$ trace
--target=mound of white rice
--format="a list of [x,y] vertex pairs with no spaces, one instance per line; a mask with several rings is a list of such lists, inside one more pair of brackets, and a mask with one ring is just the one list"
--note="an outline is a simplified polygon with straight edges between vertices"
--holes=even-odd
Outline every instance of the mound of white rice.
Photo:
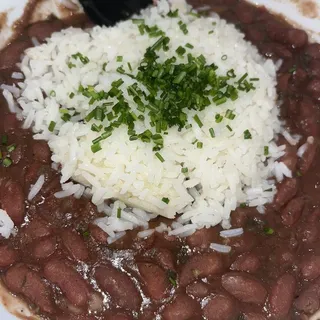
[[[111,28],[101,27],[85,30],[71,28],[54,34],[46,43],[27,50],[20,67],[25,79],[20,85],[21,95],[18,101],[25,119],[24,126],[34,128],[34,138],[47,140],[53,153],[52,160],[61,165],[61,182],[66,183],[70,178],[91,189],[93,203],[101,207],[106,199],[117,198],[130,206],[173,219],[177,213],[181,213],[175,234],[192,232],[197,228],[213,226],[222,222],[224,227],[228,227],[230,214],[240,203],[259,207],[263,212],[263,205],[271,201],[276,191],[272,177],[276,168],[279,178],[291,173],[275,161],[284,154],[284,147],[277,147],[273,141],[281,129],[276,102],[276,67],[271,60],[265,60],[234,26],[216,16],[198,18],[188,13],[191,8],[185,7],[185,12],[179,11],[179,17],[168,17],[169,5],[167,1],[160,1],[159,5],[143,11],[141,15],[147,25],[156,25],[171,39],[168,52],[159,51],[159,62],[176,55],[176,49],[189,43],[194,47],[190,52],[195,56],[203,55],[209,64],[215,63],[218,67],[217,73],[224,75],[232,68],[239,77],[246,73],[252,78],[260,78],[255,83],[256,89],[248,92],[239,91],[239,99],[217,106],[213,104],[197,114],[204,125],[201,129],[194,120],[195,111],[188,111],[188,120],[193,126],[180,132],[173,126],[164,137],[164,147],[160,152],[165,161],[160,162],[150,144],[139,141],[129,141],[126,126],[118,127],[110,137],[101,143],[102,150],[96,153],[91,152],[92,141],[101,134],[91,130],[92,121],[86,123],[81,120],[102,102],[89,103],[89,99],[78,92],[79,86],[94,86],[97,91],[110,91],[112,81],[122,78],[124,82],[122,89],[134,82],[130,77],[120,74],[115,70],[122,65],[126,69],[129,62],[134,73],[148,47],[152,46],[157,39],[140,34],[138,27],[132,20],[124,21]],[[217,113],[224,114],[228,108],[236,115],[234,120],[225,120],[217,124],[214,119]],[[91,61],[85,65],[79,60],[73,60],[74,67],[68,68],[70,57],[79,51]],[[129,225],[105,230],[113,237],[115,230],[122,231],[143,224],[138,218]],[[138,133],[147,129],[154,130],[150,125],[150,120],[147,115],[144,122],[140,121],[136,126]],[[61,119],[61,107],[76,114],[66,123]],[[115,209],[111,210],[110,217],[104,227],[117,223]],[[136,105],[128,94],[123,90],[130,107],[135,111]],[[180,20],[187,25],[188,33],[184,35],[179,25]],[[245,130],[250,130],[253,139],[244,139]],[[196,139],[204,144],[200,149],[193,143]],[[51,122],[56,123],[53,133],[48,129]],[[210,137],[209,130],[212,126],[215,132],[215,138]],[[74,189],[70,194],[78,193],[80,187],[72,185]],[[181,172],[182,167],[188,168],[188,175]],[[124,57],[122,62],[117,61],[118,56]],[[168,205],[162,198],[170,199]],[[228,130],[226,125],[231,125],[232,131]],[[178,61],[187,61],[185,56]],[[265,156],[266,146],[269,151]]]

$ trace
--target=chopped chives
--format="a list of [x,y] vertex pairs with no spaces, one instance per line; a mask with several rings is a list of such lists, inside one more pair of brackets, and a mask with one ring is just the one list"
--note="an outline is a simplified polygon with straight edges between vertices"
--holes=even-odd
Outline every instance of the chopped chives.
[[215,102],[215,103],[217,106],[223,104],[227,101],[227,97],[223,97],[221,98],[216,101]]
[[69,112],[68,109],[62,108],[60,108],[59,111],[61,114],[65,114]]
[[230,132],[233,131],[231,127],[228,125],[226,125],[227,128]]
[[223,116],[219,114],[216,114],[215,118],[215,122],[217,123],[221,123],[223,119]]
[[200,128],[204,125],[203,124],[200,119],[198,115],[195,115],[193,118]]
[[271,235],[274,234],[274,230],[273,229],[269,227],[265,227],[264,229],[264,233],[267,235]]
[[69,69],[71,69],[77,66],[71,62],[70,62],[67,64]]
[[215,132],[213,128],[210,128],[209,131],[211,137],[214,138],[215,136]]
[[191,44],[189,43],[188,42],[185,46],[190,49],[193,49],[195,47]]
[[3,156],[1,149],[0,152],[0,160],[2,160]]
[[181,56],[183,56],[185,54],[186,50],[186,49],[181,46],[180,46],[176,49],[176,53]]
[[225,61],[226,59],[227,61],[228,56],[227,55],[223,55],[221,58],[221,60]]
[[259,78],[251,78],[248,80],[253,81],[259,81]]
[[225,117],[230,120],[233,120],[235,117],[235,115],[232,110],[228,109],[226,112]]
[[123,56],[117,56],[116,61],[118,62],[122,62],[123,60]]
[[91,129],[92,131],[96,132],[100,132],[102,128],[102,125],[98,126],[96,124],[92,124]]
[[16,145],[14,144],[13,144],[9,146],[8,145],[7,150],[9,153],[15,150],[16,149]]
[[127,64],[130,71],[132,72],[133,70],[131,65],[129,61]]
[[264,154],[265,156],[269,155],[269,148],[270,147],[266,146],[264,148]]
[[67,113],[64,113],[61,117],[62,120],[66,122],[70,120],[71,119],[71,115]]
[[101,144],[100,146],[100,142],[98,142],[94,144],[91,146],[91,151],[94,153],[96,153],[102,149]]
[[240,208],[246,208],[247,206],[247,204],[245,203],[241,203],[240,206]]
[[177,8],[175,11],[171,11],[171,10],[168,12],[167,16],[172,18],[177,17],[178,17],[179,11]]
[[213,34],[214,32],[214,30],[211,30],[207,33],[209,34]]
[[244,139],[252,139],[252,136],[249,130],[245,130],[244,133]]
[[120,219],[121,219],[121,215],[122,211],[121,208],[118,208],[117,211],[117,218]]
[[173,83],[177,84],[181,83],[181,81],[185,78],[186,74],[185,70],[184,72],[183,70],[182,72],[177,75],[177,76],[173,81]]
[[146,21],[144,19],[132,19],[133,24],[142,24]]
[[50,91],[50,96],[55,97],[56,96],[56,92],[53,90]]
[[294,73],[296,72],[297,68],[297,67],[298,66],[294,65],[289,69],[289,73],[293,74]]
[[103,71],[106,71],[106,68],[108,63],[106,62],[102,64],[104,65],[102,67]]
[[73,99],[75,95],[76,94],[72,92],[69,94],[69,98],[72,99]]
[[156,152],[155,155],[159,160],[163,163],[165,160],[159,152]]
[[238,81],[238,84],[240,84],[247,78],[248,74],[249,73],[245,73]]
[[202,149],[203,147],[203,143],[200,141],[197,142],[197,147],[198,149]]
[[162,202],[163,202],[167,204],[171,201],[169,200],[171,199],[164,197],[162,198]]
[[185,174],[186,173],[188,173],[188,168],[187,167],[183,167],[182,169],[181,167],[181,172]]
[[2,135],[1,140],[1,144],[3,145],[7,145],[8,141],[8,136],[6,135]]
[[5,158],[3,161],[3,165],[4,167],[8,167],[11,166],[12,162],[13,161],[9,158]]

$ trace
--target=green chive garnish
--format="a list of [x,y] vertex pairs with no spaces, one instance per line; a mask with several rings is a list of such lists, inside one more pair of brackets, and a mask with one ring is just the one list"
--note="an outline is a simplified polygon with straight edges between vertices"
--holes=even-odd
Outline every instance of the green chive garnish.
[[122,212],[121,208],[118,208],[117,211],[117,218],[120,219],[121,218],[121,214]]
[[252,136],[249,130],[245,130],[244,133],[244,139],[252,139]]
[[165,160],[158,151],[157,153],[156,151],[155,156],[163,163]]
[[198,115],[195,115],[193,118],[200,128],[204,125],[203,124],[200,119]]
[[162,203],[163,202],[167,204],[170,202],[169,198],[163,197],[162,199]]
[[5,158],[3,161],[3,165],[4,167],[8,167],[12,165],[12,160],[9,158]]

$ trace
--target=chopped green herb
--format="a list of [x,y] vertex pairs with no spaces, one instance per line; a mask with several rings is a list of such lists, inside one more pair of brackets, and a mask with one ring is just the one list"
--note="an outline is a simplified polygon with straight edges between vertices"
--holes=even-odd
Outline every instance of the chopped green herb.
[[195,115],[193,118],[200,128],[204,127],[203,126],[203,124],[198,115]]
[[214,32],[214,30],[211,30],[207,33],[209,34],[213,34]]
[[253,81],[259,81],[259,78],[251,78],[248,80]]
[[191,44],[189,43],[188,42],[185,46],[190,49],[193,49],[195,47]]
[[144,24],[145,20],[143,19],[132,19],[133,24]]
[[165,160],[158,151],[157,153],[156,151],[155,156],[162,162],[166,161]]
[[248,206],[247,205],[246,203],[241,203],[240,206],[240,208],[244,208]]
[[91,147],[91,151],[94,153],[96,153],[102,149],[101,144],[100,146],[100,142],[96,142],[98,143],[94,143]]
[[16,149],[16,145],[14,144],[13,144],[9,146],[8,145],[7,150],[9,153],[15,150]]
[[88,229],[86,232],[85,230],[82,234],[84,238],[88,238],[90,236],[90,232]]
[[0,160],[2,160],[3,159],[3,155],[1,149],[0,151]]
[[49,131],[52,132],[54,131],[56,124],[56,122],[52,121],[51,121],[48,128]]
[[169,198],[163,197],[162,199],[162,203],[163,202],[167,204],[169,204],[170,200]]
[[178,23],[181,30],[185,35],[189,33],[188,32],[187,25],[181,21],[178,22],[180,23]]
[[122,62],[123,60],[123,56],[117,56],[116,61],[118,62]]
[[216,114],[215,118],[215,122],[217,123],[221,123],[223,119],[223,116],[219,114]]
[[232,110],[228,109],[226,112],[225,117],[226,118],[230,120],[233,120],[235,117],[235,115]]
[[294,65],[289,69],[289,73],[293,74],[294,73],[296,72],[297,68],[297,67],[298,66]]
[[198,149],[202,149],[203,147],[203,143],[199,141],[197,143],[197,147]]
[[77,59],[78,59],[84,64],[90,63],[88,62],[90,61],[88,57],[85,56],[79,52],[77,53],[72,55],[72,58]]
[[75,68],[77,66],[71,62],[70,61],[67,65],[69,69]]
[[1,144],[3,145],[7,145],[8,141],[8,136],[6,135],[2,135],[1,140]]
[[213,128],[210,128],[209,131],[211,137],[214,138],[215,137],[215,133]]
[[186,49],[181,46],[180,46],[176,49],[176,53],[180,56],[182,56],[186,53]]
[[106,68],[108,63],[106,62],[102,64],[104,65],[102,67],[103,71],[106,71]]
[[56,96],[56,92],[53,90],[50,91],[50,96],[55,97]]
[[121,215],[122,211],[121,208],[118,208],[117,211],[117,218],[120,219],[121,219]]
[[69,98],[72,99],[73,99],[75,95],[76,94],[72,92],[69,94]]
[[240,84],[248,77],[248,73],[245,73],[238,81],[239,85]]
[[245,130],[244,133],[244,139],[252,139],[252,136],[249,130]]
[[264,155],[267,156],[269,155],[269,148],[270,147],[266,146],[264,148]]
[[168,278],[170,283],[175,287],[177,286],[177,273],[171,270],[168,270],[167,272]]
[[129,61],[127,64],[130,71],[132,72],[133,70],[131,65]]
[[4,167],[8,167],[11,166],[12,162],[13,161],[9,158],[5,158],[3,161],[3,165]]
[[264,233],[267,235],[271,235],[274,234],[274,230],[273,229],[269,227],[265,227],[264,229]]
[[171,11],[171,10],[168,12],[167,16],[173,18],[178,17],[179,11],[177,8],[175,11]]
[[302,176],[301,170],[300,172],[299,169],[296,173],[297,176],[300,177]]
[[228,56],[227,55],[223,55],[221,58],[221,60],[225,61],[226,59],[227,61]]
[[227,128],[230,132],[233,131],[231,127],[228,125],[226,125]]
[[182,169],[181,167],[181,172],[185,174],[188,173],[188,168],[187,167],[183,167]]
[[67,122],[71,119],[71,115],[67,113],[64,113],[61,117],[62,120],[66,122]]

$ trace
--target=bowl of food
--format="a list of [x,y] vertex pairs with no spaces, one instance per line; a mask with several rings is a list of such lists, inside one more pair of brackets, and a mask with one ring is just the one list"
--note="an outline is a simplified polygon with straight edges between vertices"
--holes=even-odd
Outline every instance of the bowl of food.
[[0,5],[0,113],[0,227],[1,319],[99,320],[162,319],[201,320],[319,319],[320,299],[320,178],[319,155],[320,120],[320,86],[319,1],[279,1],[205,0],[201,1],[161,0],[129,18],[112,26],[94,26],[77,1],[61,1],[2,1]]

